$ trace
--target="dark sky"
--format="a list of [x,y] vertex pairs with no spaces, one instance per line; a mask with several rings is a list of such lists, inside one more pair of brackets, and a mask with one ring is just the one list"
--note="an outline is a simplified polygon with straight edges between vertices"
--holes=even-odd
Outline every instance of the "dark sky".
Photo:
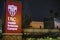
[[31,12],[31,16],[32,20],[41,21],[44,17],[48,17],[52,14],[50,14],[50,10],[53,10],[53,13],[57,12],[60,16],[60,1],[58,0],[28,0],[28,5]]
[[[58,0],[25,0],[25,3],[26,1],[30,11],[31,12],[27,14],[31,15],[31,19],[34,20],[39,21],[43,20],[44,17],[48,17],[52,14],[50,14],[50,10],[53,10],[53,13],[57,12],[60,16],[60,1]],[[4,15],[3,14],[5,14],[4,11],[4,5],[3,4],[5,3],[0,2],[0,8],[2,15],[3,15],[2,18],[4,18]],[[2,13],[2,11],[3,11],[3,12]]]

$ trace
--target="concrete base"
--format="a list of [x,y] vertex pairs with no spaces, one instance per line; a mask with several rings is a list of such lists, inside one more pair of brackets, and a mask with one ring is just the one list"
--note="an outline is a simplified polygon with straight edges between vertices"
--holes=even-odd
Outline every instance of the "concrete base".
[[6,34],[3,34],[3,38],[1,39],[6,40],[22,40],[22,35],[18,34],[6,33],[8,34],[4,33]]

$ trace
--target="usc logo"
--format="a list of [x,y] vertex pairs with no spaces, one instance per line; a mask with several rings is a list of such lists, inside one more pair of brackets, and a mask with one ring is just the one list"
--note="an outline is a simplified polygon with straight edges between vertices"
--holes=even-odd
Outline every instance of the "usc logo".
[[17,10],[17,6],[13,5],[8,5],[8,11],[11,16],[14,16],[16,14]]
[[8,21],[12,22],[16,22],[16,17],[8,17]]

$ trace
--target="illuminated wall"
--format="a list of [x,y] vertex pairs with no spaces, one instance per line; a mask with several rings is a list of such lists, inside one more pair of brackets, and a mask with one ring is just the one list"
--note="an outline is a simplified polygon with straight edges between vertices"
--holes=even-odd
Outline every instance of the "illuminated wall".
[[33,27],[31,28],[44,28],[44,22],[36,21],[32,21],[30,25],[31,26]]
[[54,18],[54,24],[55,28],[60,28],[60,20],[56,18]]

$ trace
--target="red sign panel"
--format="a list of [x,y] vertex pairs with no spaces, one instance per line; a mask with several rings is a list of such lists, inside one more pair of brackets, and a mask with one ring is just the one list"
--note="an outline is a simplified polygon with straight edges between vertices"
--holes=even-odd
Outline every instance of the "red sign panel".
[[21,32],[22,28],[21,30],[22,20],[22,3],[20,2],[15,2],[7,1],[6,4],[6,22],[5,29],[5,33],[21,33]]

